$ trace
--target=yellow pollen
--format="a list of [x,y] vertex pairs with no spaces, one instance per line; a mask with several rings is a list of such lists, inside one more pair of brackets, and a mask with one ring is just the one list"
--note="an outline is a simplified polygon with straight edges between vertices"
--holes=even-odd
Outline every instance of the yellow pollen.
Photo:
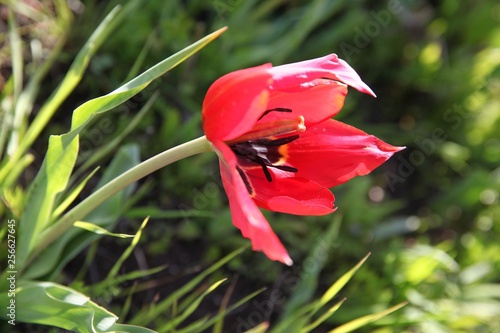
[[251,130],[239,137],[234,139],[227,142],[228,145],[234,144],[240,142],[245,142],[269,137],[278,136],[286,134],[299,133],[304,132],[306,129],[304,116],[300,115],[295,119],[286,119],[278,120],[267,122],[257,123]]

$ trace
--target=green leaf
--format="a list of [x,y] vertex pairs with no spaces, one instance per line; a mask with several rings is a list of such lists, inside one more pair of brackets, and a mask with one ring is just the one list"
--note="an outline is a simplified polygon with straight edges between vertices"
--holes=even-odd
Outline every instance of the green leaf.
[[[151,82],[167,72],[201,49],[224,32],[227,28],[222,28],[198,41],[157,64],[111,93],[91,100],[78,107],[73,113],[71,131],[60,136],[51,136],[47,155],[45,160],[55,161],[59,165],[64,165],[66,173],[70,172],[74,166],[78,144],[78,136],[85,126],[98,114],[104,113],[126,101],[148,86]],[[33,186],[39,190],[32,197],[33,202],[28,205],[30,213],[27,217],[37,221],[26,226],[28,233],[19,249],[20,265],[24,263],[28,253],[34,251],[33,256],[37,256],[41,250],[58,238],[60,234],[70,228],[75,221],[70,219],[62,225],[55,223],[55,227],[59,229],[57,233],[52,233],[52,238],[48,238],[46,234],[41,235],[40,245],[33,250],[35,243],[32,230],[41,231],[46,225],[46,218],[52,207],[54,193],[45,193],[43,183],[39,186]],[[54,176],[53,171],[43,166],[36,178],[40,177],[41,181],[45,180],[47,174]],[[70,174],[63,174],[65,178],[54,181],[63,189]],[[53,146],[57,146],[58,141],[65,142],[64,149],[54,150]],[[63,160],[68,155],[72,157],[70,161]],[[44,213],[40,217],[36,213],[40,210]],[[45,198],[46,194],[50,194],[50,198]]]
[[[49,140],[49,146],[40,170],[29,189],[25,209],[20,220],[19,240],[17,251],[17,265],[22,267],[29,253],[36,244],[39,234],[49,223],[53,208],[56,195],[65,189],[76,160],[78,148],[78,143],[75,139],[76,133],[68,136],[51,136]],[[105,19],[90,38],[78,55],[63,82],[58,89],[40,111],[27,133],[19,148],[9,161],[0,170],[0,184],[5,179],[16,162],[44,127],[57,108],[78,83],[90,59],[109,31],[109,26],[117,12],[116,8]]]
[[58,205],[56,209],[52,212],[51,220],[53,220],[60,216],[74,201],[78,196],[81,192],[87,183],[95,174],[98,170],[100,168],[95,168],[91,173],[80,182],[65,198],[62,203]]
[[131,132],[140,122],[146,114],[150,109],[159,96],[159,92],[155,92],[148,100],[141,109],[130,121],[124,130],[120,134],[116,136],[110,141],[96,151],[86,157],[84,164],[81,166],[76,174],[84,171],[92,165],[96,163],[113,152],[119,145]]
[[120,238],[132,238],[135,236],[134,235],[118,233],[113,233],[99,226],[89,222],[79,221],[78,221],[74,223],[75,227],[92,232],[96,234],[110,236]]
[[121,104],[135,95],[149,85],[150,83],[181,63],[215,39],[227,29],[222,28],[196,42],[157,64],[112,92],[106,95],[90,100],[79,107],[74,111],[71,126],[72,132],[78,132],[97,114],[105,112]]
[[267,322],[262,322],[262,323],[255,327],[249,330],[245,331],[245,333],[265,333],[269,327],[269,323]]
[[[15,298],[16,316],[16,322],[34,323],[39,324],[53,326],[72,331],[84,333],[120,332],[143,333],[155,333],[152,330],[136,326],[116,324],[118,317],[104,308],[91,301],[86,295],[79,293],[68,287],[50,282],[40,282],[20,281],[17,289]],[[6,292],[0,295],[0,306],[4,309],[8,306],[11,299]],[[2,311],[2,316],[7,319],[5,311]]]
[[[56,276],[65,264],[91,242],[102,236],[94,233],[89,233],[78,228],[72,228],[68,230],[39,256],[36,261],[30,264],[23,273],[25,278],[34,279],[49,275]],[[116,194],[103,204],[102,204],[85,217],[85,221],[90,222],[107,230],[111,230],[122,213],[122,209],[128,199],[136,186],[130,186]],[[107,167],[96,188],[96,189],[102,186],[111,179],[136,165],[140,162],[140,154],[139,147],[133,143],[122,147],[115,155],[109,166]]]
[[[80,81],[89,63],[91,58],[102,44],[106,38],[124,15],[117,15],[121,7],[117,6],[110,12],[90,37],[78,54],[60,85],[43,105],[30,125],[19,147],[10,158],[0,165],[0,187],[4,185],[5,178],[16,165],[18,160],[26,151],[46,126],[58,108],[69,95]],[[27,88],[26,93],[33,95],[25,99],[32,99],[36,92],[40,80],[49,68],[44,66],[35,76]],[[50,65],[55,59],[57,53],[53,53],[47,64]],[[58,53],[63,44],[57,44],[55,49]],[[130,2],[129,8],[138,1]]]
[[373,314],[364,316],[351,321],[332,330],[328,333],[346,333],[351,332],[357,329],[373,322],[401,308],[407,304],[407,302],[403,302],[386,310]]
[[147,224],[150,218],[146,218],[142,223],[139,229],[132,240],[131,244],[127,248],[122,254],[115,264],[114,264],[109,273],[104,283],[108,282],[108,283],[112,281],[117,275],[122,266],[124,261],[130,256],[137,245],[139,241],[143,231]]
[[310,324],[300,331],[300,333],[306,333],[311,331],[325,321],[330,317],[339,309],[346,299],[344,297],[344,299],[337,303],[331,307],[322,315],[316,320],[314,322]]
[[[308,304],[303,304],[300,308],[296,308],[285,317],[279,324],[274,327],[273,332],[278,333],[284,333],[294,329],[301,328],[307,331],[308,327],[311,327],[320,323],[325,320],[342,305],[343,300],[326,311],[327,317],[325,318],[325,314],[311,324],[307,325],[316,313],[320,310],[337,295],[337,294],[348,282],[369,256],[371,254],[367,254],[360,262],[331,285],[331,287],[324,293],[320,299]],[[335,230],[339,226],[332,228]]]
[[334,298],[337,294],[348,282],[368,258],[371,254],[369,252],[359,263],[341,277],[325,292],[318,302],[318,306],[322,306]]
[[248,246],[246,246],[234,251],[211,266],[199,274],[194,278],[159,303],[152,307],[145,313],[140,313],[133,318],[130,322],[137,325],[143,325],[151,321],[166,311],[171,306],[183,296],[192,291],[204,278],[212,273],[241,253]]
[[64,190],[68,183],[77,156],[78,142],[69,137],[55,136],[51,136],[49,140],[49,147],[45,158],[40,170],[37,175],[28,192],[26,204],[19,223],[19,235],[17,263],[18,267],[22,267],[27,257],[29,252],[35,245],[42,230],[44,230],[47,226],[53,211],[56,195]]
[[224,279],[218,281],[213,284],[206,289],[202,294],[192,301],[192,302],[185,311],[181,314],[177,316],[159,329],[159,331],[163,332],[167,332],[175,328],[197,309],[201,302],[205,297],[207,295],[217,288],[221,284],[226,281],[225,277]]
[[[338,238],[339,229],[341,224],[342,215],[337,215],[325,234],[318,238],[315,246],[310,251],[308,256],[304,261],[305,264],[308,260],[314,262],[314,269],[303,269],[300,275],[300,282],[298,286],[284,308],[281,318],[290,318],[295,311],[310,302],[316,290],[318,282],[320,278],[320,273],[329,257],[331,250],[332,242]],[[304,263],[302,267],[307,267]]]
[[248,295],[234,304],[230,306],[225,310],[220,312],[213,317],[209,319],[205,317],[200,320],[189,325],[181,329],[177,330],[177,333],[195,333],[202,332],[211,326],[217,321],[222,319],[229,313],[243,304],[247,303],[248,301],[264,291],[266,289],[264,288],[256,291]]

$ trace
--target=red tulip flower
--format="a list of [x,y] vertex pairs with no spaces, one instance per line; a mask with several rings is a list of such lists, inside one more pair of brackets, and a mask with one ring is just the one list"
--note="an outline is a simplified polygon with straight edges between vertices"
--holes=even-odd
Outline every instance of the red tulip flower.
[[234,225],[252,242],[253,250],[264,252],[269,258],[291,265],[292,261],[283,245],[273,231],[258,207],[273,211],[299,215],[324,215],[334,211],[334,196],[329,189],[356,176],[368,174],[402,148],[392,146],[356,128],[332,119],[343,107],[348,85],[362,92],[375,96],[372,91],[346,62],[333,54],[320,58],[274,67],[270,64],[236,71],[219,78],[209,89],[204,99],[202,111],[203,127],[207,138],[211,143],[220,160],[221,178],[228,197]]

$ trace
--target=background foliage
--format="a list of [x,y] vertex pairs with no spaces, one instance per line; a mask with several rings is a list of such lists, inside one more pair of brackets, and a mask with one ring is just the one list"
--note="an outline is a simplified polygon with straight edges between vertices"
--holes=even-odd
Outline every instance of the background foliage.
[[[200,109],[206,90],[215,79],[229,71],[270,62],[275,65],[322,56],[334,52],[350,63],[379,96],[376,100],[351,90],[339,119],[391,143],[409,147],[371,174],[335,188],[337,212],[321,218],[265,213],[297,264],[291,269],[266,259],[262,254],[246,250],[213,273],[205,285],[206,289],[226,277],[230,280],[207,296],[186,322],[191,322],[231,305],[262,287],[269,288],[235,310],[213,328],[228,331],[247,330],[266,320],[277,326],[314,298],[321,296],[335,280],[354,266],[368,252],[373,253],[339,295],[347,298],[340,309],[316,331],[325,331],[353,319],[408,300],[409,305],[363,329],[367,332],[494,332],[500,330],[500,168],[500,6],[495,0],[439,1],[412,0],[368,1],[235,0],[173,1],[142,1],[125,15],[91,60],[81,82],[59,108],[28,152],[34,157],[13,186],[3,193],[2,219],[19,216],[24,191],[33,180],[47,150],[48,136],[69,131],[72,111],[86,100],[109,93],[126,81],[220,27],[229,26],[226,33],[120,107],[98,117],[80,136],[80,153],[76,164],[82,178],[98,165],[102,166],[79,196],[86,197],[110,169],[117,170],[115,159],[123,158],[132,165],[163,150],[202,135]],[[137,317],[148,304],[161,302],[208,266],[247,243],[232,225],[215,157],[208,153],[183,160],[149,176],[107,210],[93,213],[106,220],[114,233],[136,234],[146,215],[151,217],[134,249],[115,273],[109,270],[125,252],[131,240],[108,237],[87,237],[90,247],[74,249],[74,259],[41,277],[77,289],[130,323],[167,331],[169,316]],[[48,58],[50,49],[62,48],[39,85],[32,118],[61,81],[78,51],[111,9],[122,1],[41,1],[38,5],[25,1],[33,10],[15,9],[25,64],[21,74],[26,82]],[[9,43],[7,6],[1,7],[1,62],[2,110],[9,92],[23,89],[11,86],[8,79],[15,74],[15,50]],[[92,164],[91,158],[120,135],[122,139]],[[196,292],[190,299],[174,302],[183,312],[195,298]],[[117,278],[140,270],[148,272],[129,280]],[[47,331],[42,326],[27,326],[17,331]],[[129,123],[139,113],[134,128]]]

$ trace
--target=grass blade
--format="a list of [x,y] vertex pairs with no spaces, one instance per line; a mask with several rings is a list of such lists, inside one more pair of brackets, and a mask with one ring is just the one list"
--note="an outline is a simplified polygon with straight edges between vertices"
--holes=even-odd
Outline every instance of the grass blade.
[[224,265],[242,252],[242,251],[248,247],[246,246],[234,251],[225,257],[221,259],[211,266],[203,271],[194,278],[192,279],[182,287],[178,289],[170,295],[160,303],[146,313],[140,313],[134,317],[131,321],[132,324],[141,325],[147,324],[155,318],[160,315],[168,309],[172,304],[183,296],[188,293],[194,288],[206,277]]
[[320,299],[317,306],[322,306],[334,298],[340,290],[344,287],[357,271],[369,257],[371,253],[368,253],[359,263],[341,277],[328,289]]
[[312,323],[307,326],[300,331],[300,333],[307,333],[313,330],[314,329],[330,317],[339,309],[346,299],[345,298],[328,309],[325,313]]
[[346,333],[351,332],[357,329],[373,322],[401,308],[407,304],[407,302],[404,302],[383,311],[377,313],[364,316],[353,320],[334,329],[328,332],[331,333]]
[[175,328],[197,309],[203,299],[210,293],[214,290],[221,284],[226,281],[225,277],[224,279],[218,281],[214,283],[205,290],[202,294],[192,301],[192,302],[186,309],[183,313],[176,317],[165,325],[158,330],[162,332],[167,332]]

